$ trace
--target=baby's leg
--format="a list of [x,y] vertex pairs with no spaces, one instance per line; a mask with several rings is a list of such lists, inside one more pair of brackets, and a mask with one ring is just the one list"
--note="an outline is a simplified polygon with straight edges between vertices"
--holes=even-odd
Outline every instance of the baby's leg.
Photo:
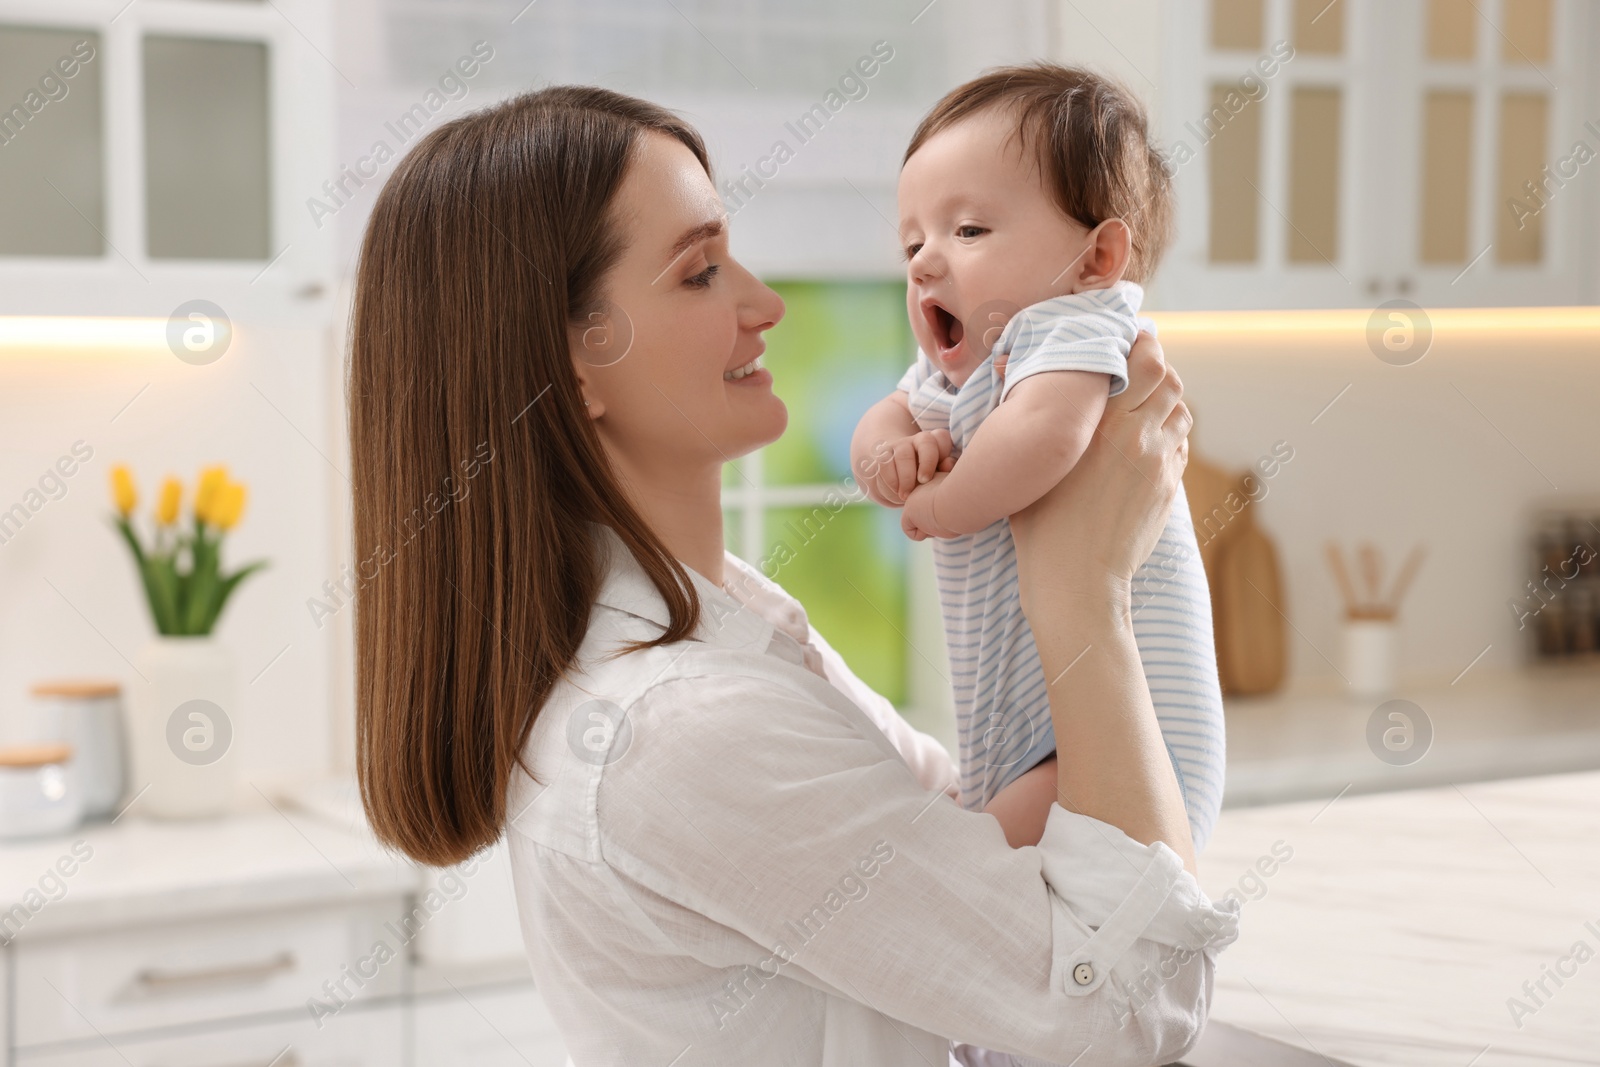
[[999,790],[982,809],[1000,822],[1008,842],[1012,848],[1037,845],[1041,841],[1051,806],[1057,802],[1057,781],[1056,758],[1054,752]]
[[1209,593],[1185,494],[1180,484],[1169,521],[1153,554],[1133,578],[1133,630],[1160,726],[1175,768],[1190,824],[1193,842],[1197,855],[1210,837],[1221,805],[1224,777],[1225,742],[1223,708],[1218,676]]

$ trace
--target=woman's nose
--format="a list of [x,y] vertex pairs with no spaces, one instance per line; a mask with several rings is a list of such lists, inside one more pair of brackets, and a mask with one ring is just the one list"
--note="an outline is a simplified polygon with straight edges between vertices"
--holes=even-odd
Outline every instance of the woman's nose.
[[786,312],[786,306],[781,296],[753,275],[743,269],[741,264],[740,269],[746,276],[749,289],[741,303],[741,325],[747,329],[763,331],[775,326],[783,317]]

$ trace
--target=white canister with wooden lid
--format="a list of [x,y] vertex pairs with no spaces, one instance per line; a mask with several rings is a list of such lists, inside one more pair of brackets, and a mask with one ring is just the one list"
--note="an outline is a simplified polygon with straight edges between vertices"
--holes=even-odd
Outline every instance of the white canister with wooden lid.
[[80,822],[83,812],[83,795],[77,784],[71,746],[63,743],[11,745],[0,748],[0,839],[22,838],[52,835],[70,830]]
[[38,683],[31,690],[35,720],[34,740],[63,742],[74,748],[77,783],[84,797],[84,815],[90,819],[115,815],[127,784],[126,730],[124,725],[121,686],[113,681],[66,679]]

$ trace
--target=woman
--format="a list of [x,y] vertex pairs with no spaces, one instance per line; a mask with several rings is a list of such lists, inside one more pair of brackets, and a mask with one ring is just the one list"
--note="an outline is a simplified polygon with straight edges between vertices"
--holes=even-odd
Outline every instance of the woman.
[[1006,815],[962,810],[949,756],[852,675],[787,594],[723,550],[720,465],[777,439],[787,415],[758,359],[783,302],[729,256],[726,223],[699,135],[664,109],[599,89],[558,87],[514,99],[439,127],[402,162],[374,205],[358,273],[349,382],[357,546],[379,562],[357,599],[358,762],[364,802],[378,836],[423,863],[452,864],[508,835],[526,951],[575,1064],[911,1065],[958,1063],[1010,1062],[983,1049],[1066,1062],[1165,1064],[1191,1047],[1206,1016],[1216,951],[1235,937],[1237,908],[1213,907],[1196,884],[1187,824],[1130,633],[1130,575],[1155,543],[1184,462],[1189,421],[1178,382],[1147,337],[1130,357],[1130,387],[1111,402],[1094,446],[1063,486],[1014,521],[1029,620],[1056,688],[1057,794],[1036,847],[1010,848]]

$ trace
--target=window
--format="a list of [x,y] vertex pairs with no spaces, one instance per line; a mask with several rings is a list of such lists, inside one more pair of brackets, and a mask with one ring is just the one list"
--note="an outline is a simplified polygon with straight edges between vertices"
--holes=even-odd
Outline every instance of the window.
[[788,305],[785,318],[769,335],[765,361],[790,412],[789,428],[778,442],[724,469],[724,497],[729,549],[778,582],[805,605],[811,621],[863,680],[899,706],[908,702],[911,648],[908,614],[908,541],[900,531],[899,514],[869,501],[850,476],[849,439],[864,410],[893,389],[916,349],[906,318],[904,283],[875,282],[794,282],[773,284]]

